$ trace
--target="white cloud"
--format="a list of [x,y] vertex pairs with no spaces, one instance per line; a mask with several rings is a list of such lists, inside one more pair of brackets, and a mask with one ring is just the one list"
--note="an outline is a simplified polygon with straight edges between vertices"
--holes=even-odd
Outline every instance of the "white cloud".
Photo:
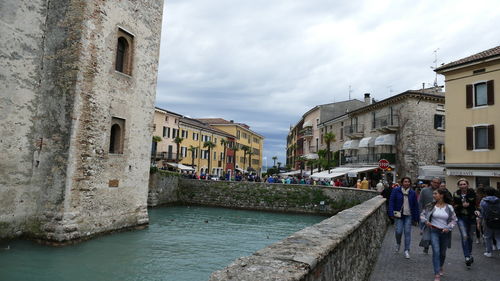
[[216,116],[246,123],[267,138],[265,152],[266,156],[278,155],[284,163],[286,135],[290,125],[295,124],[303,113],[315,105],[347,99],[349,84],[353,90],[352,97],[361,99],[364,92],[369,92],[379,100],[406,90],[420,88],[423,82],[430,84],[435,79],[432,71],[433,51],[438,48],[438,63],[451,61],[500,44],[497,29],[500,19],[496,1],[395,1],[331,1],[323,0],[313,1],[263,0],[243,1],[221,0],[170,0],[165,2],[158,86],[157,104],[180,113],[197,117]]

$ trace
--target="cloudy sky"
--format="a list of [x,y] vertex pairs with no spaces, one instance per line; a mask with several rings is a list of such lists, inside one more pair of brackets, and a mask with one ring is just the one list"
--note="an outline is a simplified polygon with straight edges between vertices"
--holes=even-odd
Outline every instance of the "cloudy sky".
[[[164,10],[156,105],[190,117],[220,117],[246,123],[255,131],[265,136],[264,154],[270,164],[275,154],[285,164],[285,139],[290,126],[295,124],[306,111],[316,105],[348,99],[350,85],[352,89],[352,98],[362,99],[365,92],[369,92],[377,100],[411,89],[421,88],[422,82],[432,85],[435,75],[431,68],[434,63],[434,50],[438,49],[437,54],[438,64],[445,63],[500,45],[500,12],[497,1],[427,1],[379,0],[375,1],[295,0],[166,0]],[[443,85],[443,79],[439,76],[438,82]]]

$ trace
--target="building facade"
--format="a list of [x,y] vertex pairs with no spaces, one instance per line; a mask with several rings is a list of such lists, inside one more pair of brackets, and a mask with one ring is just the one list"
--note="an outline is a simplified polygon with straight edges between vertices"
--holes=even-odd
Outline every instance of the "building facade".
[[[236,159],[236,169],[240,171],[254,172],[260,175],[262,171],[263,161],[263,147],[264,137],[261,135],[251,130],[249,126],[243,123],[238,123],[231,120],[230,121],[220,118],[201,118],[196,120],[198,120],[209,125],[234,137],[234,145],[238,148],[234,151],[230,151]],[[248,155],[244,151],[244,147],[248,147],[248,151],[252,151]]]
[[179,114],[163,109],[156,107],[155,109],[153,129],[153,136],[161,137],[161,141],[153,141],[152,146],[152,161],[161,168],[165,162],[175,162],[177,158],[177,146],[174,141],[177,136],[179,136],[179,122],[183,116]]
[[484,186],[491,186],[500,188],[500,151],[497,138],[500,134],[500,97],[498,87],[500,83],[500,45],[493,48],[444,65],[436,69],[437,73],[445,76],[447,102],[446,103],[447,122],[446,139],[446,157],[447,179],[449,187],[456,188],[456,181],[463,177],[467,179],[473,187]]
[[84,0],[26,1],[7,0],[2,6],[0,30],[2,37],[0,48],[9,55],[2,58],[0,70],[0,113],[1,156],[0,171],[0,238],[24,235],[57,242],[81,238],[99,233],[148,223],[147,202],[152,125],[163,6],[163,1],[106,1]]

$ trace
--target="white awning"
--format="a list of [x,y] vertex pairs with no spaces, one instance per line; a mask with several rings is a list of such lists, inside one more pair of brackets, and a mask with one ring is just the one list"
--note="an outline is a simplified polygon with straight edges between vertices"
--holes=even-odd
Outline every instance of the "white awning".
[[431,166],[420,166],[418,170],[418,179],[421,180],[431,180],[436,177],[443,179],[445,178],[445,174],[444,167],[440,166],[435,166],[429,165]]
[[382,145],[395,145],[395,134],[385,134],[387,135],[382,135],[376,138],[375,141],[375,146]]
[[375,137],[368,137],[361,139],[359,143],[359,147],[361,148],[374,147],[375,143]]
[[357,150],[359,146],[359,140],[351,140],[344,142],[344,143],[342,147],[343,150]]
[[310,177],[316,180],[321,179],[330,179],[344,175],[352,168],[336,168],[330,170],[330,173],[328,173],[328,170],[323,171],[318,173],[315,173]]
[[319,158],[318,154],[314,153],[309,153],[302,156],[306,158],[305,159],[311,160],[313,159],[317,159]]
[[279,173],[279,175],[284,176],[289,176],[298,175],[300,174],[300,170],[294,170],[296,171],[292,171],[283,173]]
[[348,174],[349,177],[357,177],[358,172],[359,173],[368,171],[373,170],[379,168],[376,166],[368,166],[366,167],[354,168],[349,171]]
[[168,162],[167,165],[168,165],[175,168],[185,171],[194,171],[194,169],[193,168],[179,163],[180,164],[174,163],[172,163]]
[[312,123],[309,119],[308,121],[305,121],[302,126],[303,128],[308,127],[312,127]]

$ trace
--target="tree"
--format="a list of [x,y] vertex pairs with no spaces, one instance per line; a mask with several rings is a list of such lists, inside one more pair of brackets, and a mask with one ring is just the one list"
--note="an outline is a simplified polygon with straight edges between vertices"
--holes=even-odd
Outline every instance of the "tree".
[[318,161],[315,159],[308,159],[310,160],[306,160],[308,161],[306,162],[309,167],[310,167],[311,175],[313,174],[314,167],[317,163]]
[[335,134],[331,132],[330,132],[323,134],[323,139],[327,146],[327,155],[328,167],[328,171],[330,174],[331,156],[331,142],[334,142],[335,140]]
[[302,177],[304,167],[304,163],[308,160],[305,157],[301,156],[299,157],[298,157],[296,161],[299,162],[300,170],[300,174]]
[[191,153],[192,163],[191,163],[193,168],[194,168],[194,164],[195,152],[197,151],[198,147],[195,147],[191,145],[190,146],[188,149],[188,151],[192,152]]
[[276,167],[276,160],[279,158],[277,156],[273,156],[272,158],[273,162],[273,167]]
[[251,156],[254,154],[252,150],[251,151],[251,147],[247,153],[248,157],[249,155],[249,170],[252,166],[251,165]]
[[233,170],[234,168],[233,174],[236,175],[236,167],[237,159],[236,161],[237,157],[237,151],[239,151],[239,148],[237,143],[235,141],[232,149],[234,154],[233,157],[234,157],[233,162]]
[[277,162],[278,167],[278,171],[280,171],[280,168],[282,163],[281,162]]
[[223,157],[222,162],[223,162],[222,166],[223,170],[223,174],[225,175],[226,168],[225,170],[226,164],[226,155],[227,147],[229,143],[229,141],[223,138],[220,141],[220,143],[223,147]]
[[203,147],[208,149],[208,171],[207,175],[209,175],[211,170],[211,152],[214,147],[216,147],[216,144],[211,141],[205,141],[203,145]]
[[177,152],[176,157],[176,163],[179,163],[180,146],[180,145],[184,139],[178,136],[174,139],[174,143],[176,143]]
[[246,157],[250,150],[250,147],[249,147],[245,145],[240,148],[243,150],[244,154],[244,158],[243,161],[244,159],[243,163],[245,169],[246,167]]

